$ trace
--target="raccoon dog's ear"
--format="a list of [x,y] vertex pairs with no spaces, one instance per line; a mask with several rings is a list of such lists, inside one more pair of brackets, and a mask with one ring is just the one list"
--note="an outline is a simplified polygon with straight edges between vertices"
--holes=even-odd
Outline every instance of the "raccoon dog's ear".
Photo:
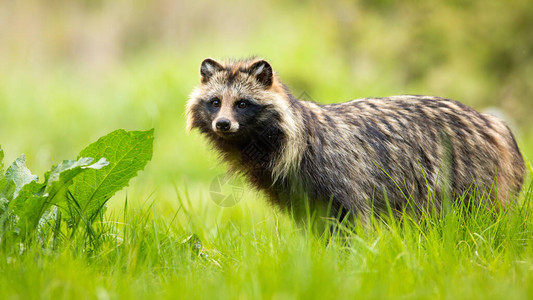
[[200,72],[202,77],[201,82],[204,83],[208,82],[212,75],[218,71],[223,70],[223,66],[221,64],[210,58],[207,58],[202,61]]
[[270,87],[272,85],[273,81],[273,73],[272,68],[269,63],[264,60],[259,60],[251,65],[249,68],[249,73],[257,79],[257,81],[266,87]]

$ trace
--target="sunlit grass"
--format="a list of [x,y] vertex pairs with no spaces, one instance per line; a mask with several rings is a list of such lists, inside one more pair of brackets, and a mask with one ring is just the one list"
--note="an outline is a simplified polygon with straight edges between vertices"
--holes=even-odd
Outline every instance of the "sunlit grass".
[[[476,298],[529,299],[533,294],[531,269],[533,262],[531,182],[527,184],[520,200],[509,209],[496,214],[486,209],[467,209],[459,204],[438,215],[426,214],[419,218],[405,213],[400,219],[374,220],[369,224],[346,224],[332,237],[317,233],[287,216],[265,207],[259,199],[250,199],[228,209],[215,208],[205,199],[193,199],[180,189],[175,200],[179,205],[170,211],[163,211],[152,201],[145,202],[143,206],[116,210],[94,228],[103,233],[96,244],[88,245],[82,236],[62,241],[58,250],[52,251],[44,240],[27,246],[15,245],[3,251],[1,261],[0,298],[19,297],[23,299],[92,298],[186,298],[197,297],[222,299],[247,298],[354,298]],[[208,218],[215,221],[214,226],[204,221]]]

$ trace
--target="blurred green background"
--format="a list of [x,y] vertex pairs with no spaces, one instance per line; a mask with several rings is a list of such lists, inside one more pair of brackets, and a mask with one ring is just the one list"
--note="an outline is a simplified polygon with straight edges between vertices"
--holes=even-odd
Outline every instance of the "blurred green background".
[[40,176],[54,163],[74,158],[81,149],[101,136],[117,128],[133,130],[157,129],[153,160],[127,191],[142,201],[153,198],[170,203],[176,202],[174,189],[185,187],[199,193],[207,193],[210,182],[225,169],[198,133],[185,133],[184,107],[190,92],[199,81],[199,65],[204,57],[235,58],[257,55],[267,59],[296,96],[303,95],[321,103],[340,102],[362,97],[373,97],[400,94],[428,94],[456,99],[479,110],[496,107],[513,126],[524,154],[529,159],[533,154],[533,99],[533,2],[529,0],[494,1],[326,1],[272,1],[268,2],[236,1],[100,1],[96,0],[68,1],[0,1],[0,142],[6,153],[6,165],[22,153],[26,153],[30,169]]

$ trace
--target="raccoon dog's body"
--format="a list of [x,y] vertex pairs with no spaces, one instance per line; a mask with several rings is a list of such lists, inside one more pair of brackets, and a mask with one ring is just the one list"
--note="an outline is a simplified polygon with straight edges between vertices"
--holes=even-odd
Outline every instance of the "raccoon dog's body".
[[476,191],[503,206],[520,190],[525,171],[524,162],[513,136],[505,124],[493,116],[480,113],[458,102],[437,97],[415,96],[401,96],[361,99],[339,104],[323,105],[295,99],[273,72],[271,66],[264,60],[248,60],[222,63],[206,58],[201,65],[202,84],[193,91],[187,106],[188,129],[197,128],[206,135],[233,171],[244,174],[254,186],[267,192],[274,203],[289,207],[300,203],[305,197],[312,203],[330,203],[334,214],[350,212],[367,216],[370,211],[378,211],[387,207],[387,200],[392,208],[400,209],[409,199],[419,207],[427,207],[435,200],[436,207],[446,194],[453,197]]

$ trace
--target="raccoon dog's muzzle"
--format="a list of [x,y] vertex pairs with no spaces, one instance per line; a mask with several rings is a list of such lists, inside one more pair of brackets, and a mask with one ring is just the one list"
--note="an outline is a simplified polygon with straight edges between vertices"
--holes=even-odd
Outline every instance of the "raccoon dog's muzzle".
[[235,121],[233,121],[228,118],[223,117],[219,117],[212,121],[212,128],[215,133],[220,136],[225,137],[225,136],[233,134],[237,132],[239,128],[239,123]]

